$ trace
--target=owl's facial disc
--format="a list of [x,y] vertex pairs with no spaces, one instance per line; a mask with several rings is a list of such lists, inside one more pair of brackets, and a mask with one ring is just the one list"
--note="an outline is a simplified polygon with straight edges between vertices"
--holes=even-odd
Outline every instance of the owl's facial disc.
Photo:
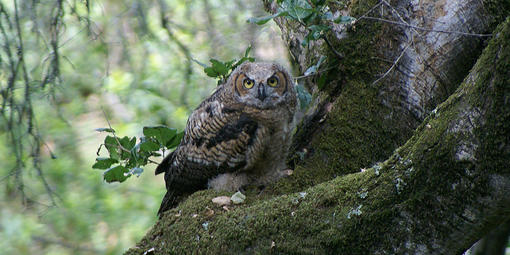
[[266,65],[261,64],[257,65],[241,65],[232,78],[233,93],[236,99],[246,105],[260,109],[271,109],[277,107],[288,98],[287,95],[289,85],[288,82],[288,74],[285,72],[277,69],[272,65]]

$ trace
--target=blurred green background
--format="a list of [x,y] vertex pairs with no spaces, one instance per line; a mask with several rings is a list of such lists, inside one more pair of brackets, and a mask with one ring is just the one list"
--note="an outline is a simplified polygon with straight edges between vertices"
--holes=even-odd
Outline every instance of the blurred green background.
[[103,0],[96,1],[56,0],[0,0],[0,88],[2,96],[0,127],[0,254],[119,254],[135,244],[155,222],[157,209],[165,191],[163,177],[153,175],[154,165],[148,166],[139,178],[133,177],[122,183],[107,184],[102,179],[102,171],[92,169],[97,150],[106,135],[93,130],[108,127],[107,119],[120,136],[141,136],[142,127],[162,124],[182,130],[189,114],[216,87],[216,81],[203,73],[203,68],[191,60],[207,63],[210,58],[228,60],[241,57],[248,45],[252,45],[252,55],[258,60],[274,61],[289,67],[287,52],[274,21],[261,26],[246,23],[247,18],[265,15],[260,1],[224,0],[179,0],[139,1]]

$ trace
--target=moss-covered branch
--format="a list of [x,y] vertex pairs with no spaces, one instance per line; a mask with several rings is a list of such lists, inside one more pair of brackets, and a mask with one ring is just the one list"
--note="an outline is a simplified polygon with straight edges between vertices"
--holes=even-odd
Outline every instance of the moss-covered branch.
[[[395,149],[407,141],[415,130],[435,107],[453,93],[481,53],[486,37],[460,35],[456,33],[442,33],[435,31],[418,31],[411,27],[374,20],[363,19],[363,17],[375,17],[409,23],[421,27],[431,28],[440,27],[445,31],[467,31],[478,34],[486,34],[492,31],[489,20],[501,21],[502,14],[510,12],[503,1],[483,1],[471,0],[458,2],[444,1],[363,0],[359,1],[328,1],[328,8],[333,13],[359,18],[353,26],[330,24],[334,28],[324,35],[338,52],[345,56],[340,60],[321,39],[303,47],[302,41],[308,31],[299,23],[282,17],[275,19],[281,28],[285,40],[302,73],[322,55],[327,57],[319,75],[307,78],[305,83],[315,96],[313,106],[296,133],[291,153],[291,166],[298,165],[294,176],[284,185],[278,185],[278,193],[294,192],[341,175],[354,172],[388,158]],[[276,1],[265,0],[266,8],[273,13],[277,10]],[[317,85],[320,79],[327,79],[321,90]],[[500,6],[499,15],[493,15],[494,6]],[[388,72],[386,76],[375,84],[372,83]],[[300,171],[312,167],[314,171]]]
[[455,93],[429,116],[405,145],[395,151],[389,159],[362,172],[343,176],[296,193],[259,201],[254,195],[245,204],[226,211],[213,205],[210,199],[219,194],[212,191],[197,192],[177,208],[166,214],[137,246],[126,254],[142,254],[150,249],[155,254],[182,254],[188,252],[218,254],[260,253],[265,254],[272,252],[290,254],[388,254],[400,253],[423,254],[459,254],[484,235],[490,228],[510,218],[510,112],[510,18],[496,30],[497,31],[470,74]]

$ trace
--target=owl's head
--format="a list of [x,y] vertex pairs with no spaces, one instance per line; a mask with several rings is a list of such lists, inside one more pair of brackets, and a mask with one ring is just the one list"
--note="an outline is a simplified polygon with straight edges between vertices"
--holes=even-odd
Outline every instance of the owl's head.
[[280,65],[272,63],[257,63],[245,62],[233,71],[226,85],[229,86],[236,100],[250,106],[260,109],[270,109],[295,98],[295,91],[292,80],[288,72]]

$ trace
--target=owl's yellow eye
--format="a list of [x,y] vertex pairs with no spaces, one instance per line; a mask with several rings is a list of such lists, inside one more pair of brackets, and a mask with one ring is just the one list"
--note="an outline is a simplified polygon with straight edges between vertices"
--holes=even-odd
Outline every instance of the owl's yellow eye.
[[250,79],[245,79],[243,82],[244,87],[248,88],[249,89],[253,87],[254,85],[254,81]]
[[267,84],[272,87],[276,87],[278,84],[278,80],[277,78],[273,76],[274,77],[270,77],[267,81]]

